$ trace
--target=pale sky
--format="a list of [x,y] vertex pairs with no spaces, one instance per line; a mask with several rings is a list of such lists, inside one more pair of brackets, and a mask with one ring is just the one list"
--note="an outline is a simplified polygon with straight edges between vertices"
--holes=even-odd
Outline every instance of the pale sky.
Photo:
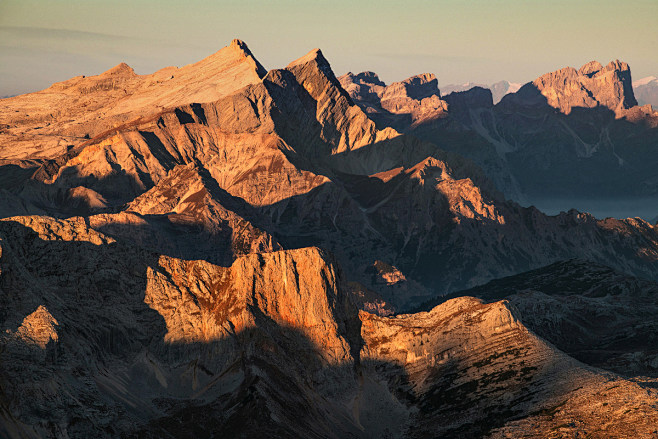
[[658,0],[482,0],[332,1],[168,0],[0,0],[0,97],[42,89],[53,83],[78,75],[98,74],[121,62],[126,62],[142,75],[170,65],[181,66],[201,59],[228,45],[233,38],[243,39],[266,69],[282,67],[316,47],[321,48],[337,76],[346,72],[375,71],[387,84],[424,71],[436,73],[440,84],[472,82],[489,84],[504,79],[514,82],[527,82],[544,73],[568,66],[577,67],[595,58],[604,65],[614,58],[629,62],[634,79],[658,74]]

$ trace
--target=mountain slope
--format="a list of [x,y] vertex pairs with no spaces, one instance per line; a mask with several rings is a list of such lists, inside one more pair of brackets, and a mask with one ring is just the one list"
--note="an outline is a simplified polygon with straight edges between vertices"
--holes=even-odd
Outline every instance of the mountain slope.
[[329,254],[314,248],[243,256],[228,267],[168,257],[123,244],[89,228],[81,217],[62,221],[44,217],[22,217],[0,221],[0,286],[9,293],[2,296],[2,355],[0,431],[11,437],[119,437],[194,437],[200,435],[251,437],[262,434],[264,427],[272,437],[424,437],[437,434],[450,437],[475,437],[489,433],[498,438],[522,428],[540,438],[559,428],[571,434],[595,433],[598,428],[601,436],[647,435],[655,428],[657,392],[617,376],[589,368],[559,352],[524,327],[522,317],[506,301],[487,304],[473,298],[459,298],[443,304],[426,313],[384,318],[357,311],[344,290],[344,278]]
[[150,75],[137,75],[130,67],[123,63],[99,75],[90,77],[77,77],[58,83],[42,91],[0,100],[0,125],[3,129],[0,133],[0,159],[52,158],[67,152],[67,148],[76,147],[88,139],[124,124],[151,117],[165,110],[191,103],[212,102],[262,78],[266,72],[242,41],[234,40],[230,45],[199,62],[179,68],[169,66]]
[[[315,49],[286,68],[268,72],[263,78],[213,102],[180,106],[100,135],[30,172],[16,172],[16,165],[4,165],[14,185],[9,194],[24,203],[18,206],[28,213],[31,206],[55,216],[90,215],[90,225],[121,240],[137,240],[152,250],[178,257],[203,258],[227,266],[239,255],[253,251],[319,246],[335,253],[350,281],[356,281],[402,311],[436,296],[568,258],[588,258],[632,274],[655,279],[658,239],[655,228],[639,220],[603,221],[572,211],[552,218],[503,200],[492,184],[472,162],[438,148],[435,144],[387,128],[380,130],[344,91],[321,52]],[[492,111],[489,92],[474,89],[463,94],[451,94],[446,101],[463,124],[481,117],[469,108],[480,104],[482,113]],[[396,85],[386,96],[432,103],[439,97],[435,78],[424,76]],[[371,273],[377,261],[396,268],[413,288],[381,281]],[[438,119],[439,124],[457,124],[452,117]],[[183,232],[195,235],[188,241],[177,237]],[[199,200],[185,201],[192,194],[198,194]]]
[[[591,365],[629,375],[658,376],[658,352],[655,348],[656,331],[658,324],[656,309],[658,305],[658,284],[624,275],[605,266],[582,260],[568,260],[525,273],[492,281],[482,286],[453,294],[448,297],[458,297],[463,295],[476,296],[488,301],[509,300],[524,317],[523,321],[534,331],[565,352]],[[426,304],[427,309],[435,306],[437,301]]]
[[[380,118],[380,126],[390,126],[436,144],[445,150],[456,152],[475,161],[506,196],[526,205],[547,206],[558,203],[563,210],[585,204],[583,200],[590,200],[589,206],[612,199],[624,200],[633,206],[631,215],[646,214],[642,206],[656,201],[658,187],[653,171],[658,159],[655,149],[658,139],[658,114],[648,106],[638,107],[633,91],[630,68],[626,63],[616,60],[604,66],[594,60],[577,70],[570,67],[546,74],[506,95],[497,104],[485,89],[470,86],[468,91],[456,91],[442,98],[448,106],[441,118],[429,118],[423,123],[400,118],[393,121]],[[344,79],[354,101],[367,110],[377,106],[376,93],[364,94],[347,83],[361,80],[360,89],[369,88],[368,81],[353,77]],[[378,121],[376,111],[373,118]]]

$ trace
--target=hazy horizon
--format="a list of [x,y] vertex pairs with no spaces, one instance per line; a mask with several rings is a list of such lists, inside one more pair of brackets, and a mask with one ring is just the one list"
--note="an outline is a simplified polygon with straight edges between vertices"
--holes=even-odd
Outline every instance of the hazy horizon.
[[605,65],[614,58],[629,62],[635,79],[658,74],[658,60],[654,55],[658,34],[654,21],[658,14],[658,2],[643,0],[625,2],[584,0],[576,3],[563,0],[549,2],[510,0],[494,2],[474,1],[411,1],[401,5],[390,1],[334,2],[329,3],[281,1],[199,1],[184,5],[171,1],[83,1],[7,0],[0,7],[0,96],[19,94],[42,89],[73,76],[98,74],[121,62],[126,62],[142,75],[170,65],[180,66],[200,60],[227,45],[234,38],[243,39],[266,69],[282,67],[316,47],[322,49],[337,74],[374,70],[387,84],[418,73],[429,72],[436,74],[441,85],[471,82],[489,84],[500,81],[527,82],[542,74],[567,66],[578,67],[594,59]]

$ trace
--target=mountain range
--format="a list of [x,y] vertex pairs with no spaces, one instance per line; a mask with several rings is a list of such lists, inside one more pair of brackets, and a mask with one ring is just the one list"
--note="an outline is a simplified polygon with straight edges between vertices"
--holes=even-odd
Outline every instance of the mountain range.
[[634,92],[640,105],[651,105],[658,108],[658,79],[654,76],[649,76],[633,82]]
[[444,95],[448,95],[454,92],[462,92],[467,91],[475,87],[485,88],[491,90],[493,103],[496,104],[507,94],[517,92],[523,84],[519,83],[513,83],[503,80],[490,85],[467,82],[462,84],[449,84],[441,86],[441,90]]
[[658,229],[640,218],[602,219],[574,210],[551,216],[517,202],[547,196],[655,196],[655,151],[658,113],[634,100],[629,66],[619,61],[558,70],[508,93],[494,106],[491,90],[478,87],[442,96],[435,75],[425,73],[387,86],[373,72],[336,76],[318,48],[280,69],[266,70],[241,40],[236,41],[198,63],[139,76],[123,63],[98,76],[72,78],[42,91],[0,100],[0,323],[0,435],[10,437],[260,437],[266,430],[271,437],[490,437],[529,436],[651,437],[658,421],[658,352],[653,347],[658,269]]
[[[343,85],[358,105],[370,112],[379,127],[390,126],[468,158],[478,164],[506,197],[525,205],[545,206],[561,200],[564,209],[614,200],[632,205],[626,215],[654,218],[654,211],[645,211],[646,204],[655,204],[658,199],[657,181],[655,175],[658,114],[649,105],[638,106],[633,92],[630,69],[626,63],[614,61],[605,66],[593,61],[576,70],[570,67],[546,74],[506,95],[494,106],[490,90],[479,87],[442,96],[436,84],[422,75],[437,101],[424,104],[428,110],[391,110],[382,99],[381,105],[366,96],[376,96],[376,91],[360,74],[342,76]],[[422,101],[409,96],[419,106]],[[372,89],[374,94],[363,90]]]

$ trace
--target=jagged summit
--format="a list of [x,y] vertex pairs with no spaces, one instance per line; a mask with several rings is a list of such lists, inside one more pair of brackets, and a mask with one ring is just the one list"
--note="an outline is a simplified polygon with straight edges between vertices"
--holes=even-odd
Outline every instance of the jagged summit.
[[289,63],[286,68],[288,68],[300,65],[310,63],[308,62],[316,61],[320,64],[328,64],[328,62],[324,56],[319,48],[315,48],[310,51],[305,55]]
[[382,86],[386,85],[378,76],[375,72],[369,71],[365,71],[354,75],[351,72],[347,75],[352,75],[356,80],[361,81],[372,84]]
[[354,100],[366,108],[366,112],[381,126],[389,126],[399,130],[409,119],[414,125],[439,118],[447,111],[447,103],[442,100],[436,76],[431,73],[425,73],[412,76],[404,80],[392,83],[388,86],[373,72],[366,71],[358,74],[348,73],[339,78],[341,85]]
[[[0,132],[0,159],[26,155],[34,157],[51,158],[67,152],[67,147],[75,139],[91,138],[137,119],[146,119],[162,112],[185,104],[212,102],[229,95],[248,85],[259,83],[267,73],[265,69],[252,54],[244,42],[235,39],[230,45],[195,63],[178,68],[170,67],[148,75],[138,75],[126,64],[122,63],[100,75],[85,77],[80,76],[58,83],[43,91],[19,96],[0,102],[0,124],[15,131],[11,134]],[[10,147],[19,137],[21,148]],[[55,107],[57,116],[52,115]]]
[[[207,70],[217,69],[219,73],[224,69],[226,65],[230,63],[243,64],[253,70],[256,75],[261,79],[266,75],[267,71],[253,54],[245,42],[239,39],[233,39],[229,44],[213,54],[199,61],[181,69],[186,69],[190,67],[195,67],[196,69]],[[236,75],[233,79],[237,79]]]
[[117,65],[101,74],[101,76],[118,75],[135,75],[134,69],[124,62],[122,62]]
[[531,83],[546,99],[547,104],[566,114],[570,113],[573,107],[593,108],[601,106],[606,107],[617,113],[637,105],[632,86],[630,69],[627,63],[617,60],[609,62],[604,68],[598,61],[592,61],[582,66],[578,71],[572,67],[568,67],[543,75]]
[[229,46],[230,47],[236,48],[243,51],[244,52],[249,55],[253,55],[252,54],[246,43],[242,40],[237,38],[232,40]]
[[604,68],[603,67],[598,61],[590,61],[582,66],[578,71],[579,74],[584,75],[590,76],[590,77],[597,73]]
[[256,67],[256,71],[259,77],[263,78],[267,74],[267,70],[262,65],[256,58],[251,51],[247,45],[243,40],[237,39],[233,39],[228,47],[242,54],[246,58],[253,62]]
[[404,89],[404,92],[409,98],[419,100],[432,96],[440,96],[440,92],[438,86],[438,81],[436,77],[433,73],[424,73],[422,74],[414,75],[402,81],[391,84],[384,94],[383,99],[387,99],[387,95],[393,95],[397,94]]

